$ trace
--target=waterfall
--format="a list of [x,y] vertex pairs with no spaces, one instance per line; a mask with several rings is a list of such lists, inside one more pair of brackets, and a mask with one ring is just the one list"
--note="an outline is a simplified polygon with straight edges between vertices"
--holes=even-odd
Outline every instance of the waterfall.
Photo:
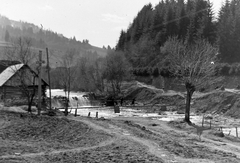
[[[91,103],[87,95],[87,93],[81,92],[70,92],[69,99],[69,106],[73,108],[79,106],[91,106]],[[53,89],[52,91],[51,89],[52,99],[52,106],[58,108],[64,107],[65,97],[65,92],[63,90],[59,89]],[[49,91],[48,89],[46,93],[49,98]]]
[[78,96],[74,96],[70,97],[69,101],[70,99],[70,105],[73,107],[77,107],[77,105],[80,106],[91,106],[91,104],[87,96],[86,98],[84,95],[80,95]]

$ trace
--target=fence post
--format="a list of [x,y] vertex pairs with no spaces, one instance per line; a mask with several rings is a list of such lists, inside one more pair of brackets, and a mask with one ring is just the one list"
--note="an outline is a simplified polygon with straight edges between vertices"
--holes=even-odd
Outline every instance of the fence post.
[[96,118],[98,118],[98,112],[96,112]]
[[204,125],[204,116],[203,114],[202,123],[202,128]]
[[230,135],[231,131],[231,129],[228,134],[228,137]]
[[77,115],[77,107],[75,110],[75,118]]
[[236,136],[238,139],[238,128],[236,126]]
[[91,113],[90,111],[88,114],[88,117],[90,117]]

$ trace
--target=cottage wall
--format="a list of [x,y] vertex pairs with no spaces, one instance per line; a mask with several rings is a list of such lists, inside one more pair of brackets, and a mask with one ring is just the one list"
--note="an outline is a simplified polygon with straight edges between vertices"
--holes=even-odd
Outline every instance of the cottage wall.
[[[1,75],[0,98],[4,103],[4,104],[8,103],[12,104],[16,101],[21,102],[25,104],[27,104],[28,98],[34,94],[35,92],[35,97],[37,97],[38,89],[38,76],[30,67],[26,65],[22,66],[24,64],[18,64],[15,66],[13,65],[6,68],[3,71],[0,75]],[[43,80],[41,80],[42,90],[42,96],[46,96],[45,95],[47,83]]]
[[[27,105],[28,103],[26,94],[24,94],[23,90],[19,87],[7,86],[3,86],[1,87],[0,88],[0,95],[1,99],[0,102],[4,103],[6,105],[12,105],[21,103],[22,104]],[[38,97],[38,86],[29,86],[28,89],[28,93],[31,93],[31,95],[35,92],[34,98],[37,99]],[[44,85],[42,88],[42,96],[45,97],[46,88]]]

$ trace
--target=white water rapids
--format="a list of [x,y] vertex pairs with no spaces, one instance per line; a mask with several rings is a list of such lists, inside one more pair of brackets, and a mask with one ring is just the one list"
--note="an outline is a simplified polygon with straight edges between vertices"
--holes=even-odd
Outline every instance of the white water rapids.
[[[70,92],[69,99],[70,100],[69,103],[70,107],[73,107],[74,108],[78,106],[91,106],[91,104],[87,96],[83,96],[87,94],[88,93],[82,92]],[[55,99],[54,97],[60,96],[65,97],[66,97],[66,96],[65,92],[61,89],[53,89],[52,91],[51,89],[52,102],[52,106],[58,108],[59,108],[63,107],[61,103],[60,104],[59,100]],[[49,97],[49,90],[47,90],[46,95],[47,93],[47,97]]]

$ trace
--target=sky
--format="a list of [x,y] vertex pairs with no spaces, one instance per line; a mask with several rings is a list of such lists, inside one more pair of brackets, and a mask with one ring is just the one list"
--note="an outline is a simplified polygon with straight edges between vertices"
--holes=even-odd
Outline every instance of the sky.
[[[96,46],[101,47],[109,45],[114,48],[120,35],[121,29],[126,30],[134,18],[144,5],[150,3],[155,7],[159,0],[0,0],[0,14],[7,17],[12,20],[23,21],[35,24],[40,27],[42,23],[43,29],[48,29],[63,35],[69,38],[75,36],[77,40],[88,39],[90,44]],[[213,4],[213,10],[217,13],[223,1],[224,0],[210,0]]]

